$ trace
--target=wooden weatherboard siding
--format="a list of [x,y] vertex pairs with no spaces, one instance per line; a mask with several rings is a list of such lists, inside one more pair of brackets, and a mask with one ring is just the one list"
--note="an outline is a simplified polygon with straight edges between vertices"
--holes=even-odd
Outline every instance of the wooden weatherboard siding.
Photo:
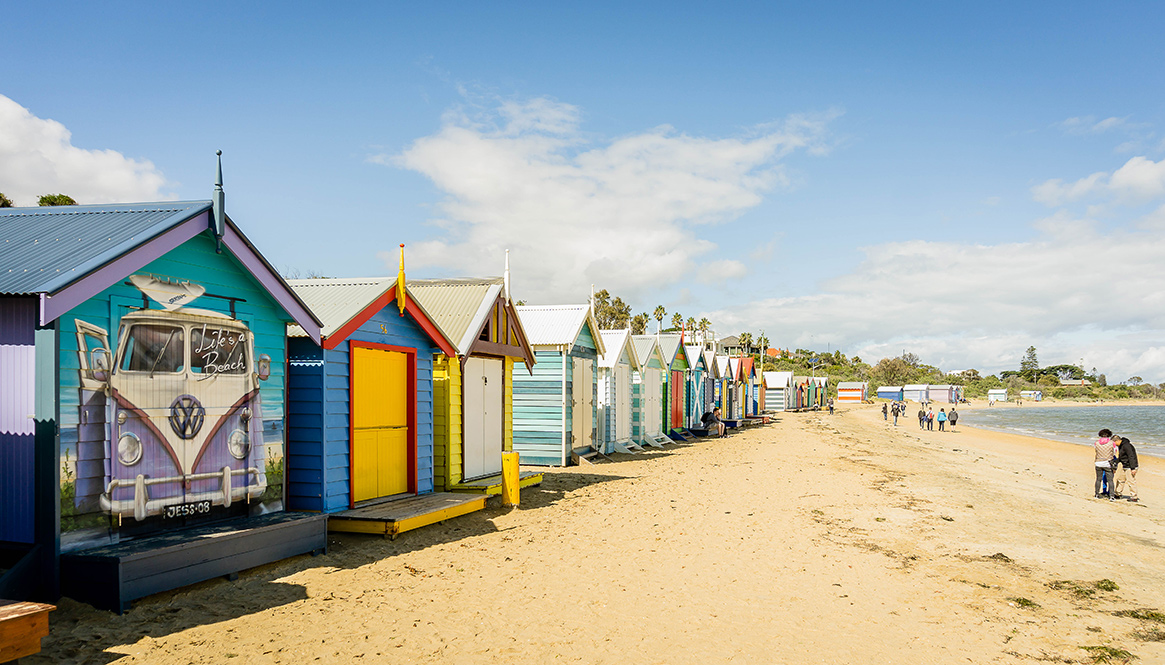
[[[433,357],[438,351],[427,334],[408,315],[401,317],[394,301],[372,316],[333,349],[325,350],[315,347],[314,352],[303,340],[294,342],[293,386],[297,393],[291,397],[304,411],[295,415],[293,431],[289,433],[289,508],[333,512],[347,509],[351,506],[350,483],[350,340],[415,349],[415,491],[420,495],[434,490],[434,414]],[[323,398],[314,409],[310,404],[311,395],[322,393]],[[318,369],[309,369],[311,359],[318,363]],[[302,389],[306,390],[302,398],[297,392]]]
[[439,491],[445,491],[462,481],[462,386],[461,365],[458,358],[453,358],[440,354],[434,366],[434,444],[435,488]]
[[512,374],[513,384],[513,450],[519,452],[522,463],[537,465],[561,465],[563,460],[564,434],[564,423],[568,421],[567,412],[570,403],[565,397],[568,387],[564,379],[564,364],[569,359],[561,353],[553,351],[536,351],[532,376],[528,371],[523,360],[515,360]]
[[514,450],[514,406],[513,397],[514,393],[513,386],[515,359],[507,356],[504,360],[504,417],[503,450],[509,452]]
[[[188,240],[131,274],[156,276],[198,284],[207,290],[189,309],[211,310],[230,317],[231,302],[215,295],[234,299],[234,318],[247,326],[254,344],[254,358],[266,354],[271,359],[269,379],[259,382],[262,440],[255,443],[266,449],[266,490],[259,502],[252,501],[248,513],[282,509],[284,503],[286,326],[292,318],[271,295],[226,249],[216,253],[214,238],[203,233]],[[136,520],[107,519],[97,502],[104,489],[108,459],[99,429],[81,424],[80,363],[78,356],[77,321],[108,331],[110,346],[115,349],[121,319],[144,305],[142,292],[128,281],[128,275],[62,315],[57,321],[59,346],[58,403],[60,419],[61,491],[72,493],[73,499],[62,502],[60,520],[62,552],[118,541],[123,530],[138,529],[144,536],[150,525],[138,525]],[[249,506],[237,502],[232,508],[241,512]],[[150,312],[161,313],[159,305],[151,303]],[[163,523],[162,531],[174,528]],[[91,416],[101,409],[90,409]]]

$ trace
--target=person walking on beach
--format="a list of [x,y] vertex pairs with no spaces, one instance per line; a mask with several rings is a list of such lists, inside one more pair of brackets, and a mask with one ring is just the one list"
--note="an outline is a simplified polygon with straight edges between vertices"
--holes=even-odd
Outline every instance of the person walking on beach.
[[935,415],[933,410],[928,410],[925,417],[926,421],[926,429],[929,431],[933,431],[934,425]]
[[834,400],[831,396],[827,402],[828,409],[831,416],[834,414]]
[[953,406],[948,415],[948,420],[952,431],[954,431],[957,421],[959,415]]
[[1117,452],[1117,458],[1119,465],[1114,475],[1115,483],[1115,499],[1127,498],[1128,502],[1139,502],[1136,486],[1136,478],[1138,467],[1137,453],[1133,445],[1127,437],[1121,437]]
[[896,428],[898,419],[900,413],[900,407],[896,402],[891,409],[893,417],[893,423]]
[[926,411],[920,404],[920,408],[918,412],[918,417],[920,429],[925,429],[926,417]]
[[1115,452],[1113,440],[1113,433],[1106,427],[1098,432],[1098,439],[1094,445],[1094,462],[1096,478],[1094,488],[1094,498],[1108,497],[1109,501],[1114,500],[1112,479],[1113,473],[1112,463],[1115,458]]
[[936,417],[937,418],[939,430],[940,432],[945,431],[945,425],[948,417],[944,409],[940,408],[940,410]]
[[881,411],[883,416],[884,421],[888,421],[888,408],[887,404],[883,403]]

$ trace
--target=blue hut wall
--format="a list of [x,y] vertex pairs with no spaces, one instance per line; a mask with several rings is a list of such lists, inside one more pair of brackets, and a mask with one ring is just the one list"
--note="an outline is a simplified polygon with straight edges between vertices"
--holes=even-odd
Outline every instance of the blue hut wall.
[[34,538],[35,442],[36,423],[29,415],[35,413],[36,370],[36,326],[38,315],[38,301],[32,298],[1,298],[0,303],[0,540],[31,544]]
[[433,355],[440,351],[431,346],[432,341],[408,314],[402,318],[394,302],[374,315],[333,349],[323,350],[306,338],[290,339],[289,402],[296,410],[289,420],[288,445],[288,508],[300,510],[334,512],[348,509],[350,504],[350,445],[349,438],[350,386],[349,341],[354,340],[416,349],[416,489],[418,494],[430,493],[434,490]]
[[[78,320],[107,332],[110,349],[117,349],[119,325],[122,317],[144,306],[142,291],[125,281],[120,281],[58,318],[59,362],[59,386],[61,511],[60,520],[62,551],[116,541],[122,529],[163,529],[186,525],[182,519],[140,525],[131,515],[120,528],[117,521],[100,508],[98,499],[104,490],[111,469],[111,411],[95,390],[82,391],[77,326]],[[241,508],[253,513],[284,509],[284,445],[286,325],[291,318],[268,293],[227,251],[216,253],[214,240],[206,233],[190,239],[135,273],[195,283],[206,290],[191,309],[210,310],[231,317],[231,301],[234,305],[233,319],[246,325],[250,333],[255,359],[264,354],[271,358],[269,378],[259,382],[258,417],[252,421],[253,460],[262,465],[266,488],[260,497]],[[159,431],[170,430],[165,422],[157,425]],[[82,392],[92,401],[82,406]],[[206,405],[220,410],[231,405]],[[162,311],[151,301],[150,310]],[[85,336],[94,344],[98,339]]]
[[513,375],[514,430],[513,437],[514,450],[519,452],[521,463],[535,465],[562,465],[564,456],[565,436],[564,423],[569,423],[570,400],[566,398],[569,388],[570,366],[570,358],[556,351],[537,351],[532,375],[527,369],[524,361],[516,360]]

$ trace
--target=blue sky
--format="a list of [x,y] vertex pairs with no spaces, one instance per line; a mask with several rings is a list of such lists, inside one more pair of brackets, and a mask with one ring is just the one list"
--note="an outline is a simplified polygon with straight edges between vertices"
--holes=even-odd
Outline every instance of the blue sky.
[[1165,382],[1165,340],[1158,261],[1165,219],[1162,9],[1153,4],[1009,3],[803,3],[591,3],[282,4],[277,6],[5,3],[5,40],[0,43],[0,190],[26,205],[46,191],[65,191],[86,202],[209,197],[215,149],[223,149],[229,212],[276,266],[337,276],[381,274],[394,269],[396,243],[408,244],[409,273],[416,276],[499,274],[504,248],[512,248],[515,296],[539,303],[582,301],[592,283],[622,295],[640,312],[657,306],[712,320],[721,334],[764,330],[777,346],[830,346],[872,360],[908,349],[945,369],[1015,367],[1030,343],[1045,363],[1082,362],[1120,380],[1134,375]]

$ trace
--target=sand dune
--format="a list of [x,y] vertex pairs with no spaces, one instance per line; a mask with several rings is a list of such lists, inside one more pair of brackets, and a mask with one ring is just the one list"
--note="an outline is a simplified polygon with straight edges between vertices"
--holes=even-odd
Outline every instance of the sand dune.
[[[303,557],[245,572],[237,582],[213,581],[144,600],[122,617],[63,600],[37,663],[98,662],[137,663],[561,662],[568,663],[934,663],[1089,662],[1088,646],[1127,649],[1146,663],[1165,662],[1165,642],[1137,639],[1165,626],[1113,615],[1116,610],[1165,607],[1165,517],[1161,460],[1143,459],[1140,505],[1092,500],[1091,450],[1080,446],[965,429],[946,434],[884,424],[876,407],[862,406],[827,414],[782,414],[774,425],[733,436],[636,456],[618,456],[617,463],[550,471],[543,487],[524,492],[522,508],[509,512],[497,506],[389,541],[361,536],[335,537],[328,556]],[[1094,581],[1116,581],[1117,591],[1098,590]]]

